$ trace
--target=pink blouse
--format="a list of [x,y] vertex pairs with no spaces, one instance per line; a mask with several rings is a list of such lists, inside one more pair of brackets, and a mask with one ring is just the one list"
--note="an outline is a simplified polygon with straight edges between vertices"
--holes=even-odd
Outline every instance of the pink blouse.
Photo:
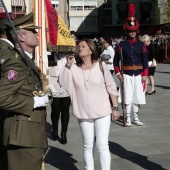
[[113,95],[118,96],[118,94],[115,83],[112,76],[105,63],[103,61],[104,76],[100,69],[98,61],[95,66],[90,70],[83,70],[79,67],[77,65],[73,64],[70,69],[69,69],[65,67],[62,73],[60,74],[59,81],[62,87],[67,91],[71,98],[72,106],[73,112],[72,110],[73,115],[79,119],[90,119],[102,117],[111,114],[112,111],[109,99],[109,94]]

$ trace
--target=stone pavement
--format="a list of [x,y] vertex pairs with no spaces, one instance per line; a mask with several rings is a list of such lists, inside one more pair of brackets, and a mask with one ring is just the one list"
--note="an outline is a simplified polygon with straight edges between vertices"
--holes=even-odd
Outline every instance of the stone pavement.
[[[111,170],[170,170],[170,103],[169,98],[170,94],[170,65],[166,64],[158,64],[155,75],[155,83],[156,95],[146,96],[147,104],[142,106],[140,110],[140,120],[144,122],[144,127],[138,127],[134,125],[124,128],[121,122],[111,123],[109,142],[110,149],[112,161]],[[83,153],[83,147],[82,138],[78,124],[76,119],[71,115],[68,130],[68,142],[65,146],[56,141],[52,141],[52,136],[50,116],[50,108],[48,108],[48,120],[47,124],[48,132],[48,138],[50,150],[45,160],[45,170],[84,170]],[[95,152],[95,170],[100,170],[100,164],[98,154],[99,153]],[[117,78],[114,80],[118,83]],[[148,88],[150,89],[150,85]]]

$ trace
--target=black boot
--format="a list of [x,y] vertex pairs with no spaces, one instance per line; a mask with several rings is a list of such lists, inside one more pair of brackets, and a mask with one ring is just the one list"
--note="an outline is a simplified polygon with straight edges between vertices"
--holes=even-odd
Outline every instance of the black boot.
[[66,133],[62,132],[61,133],[61,142],[62,144],[66,144],[67,142],[67,138]]
[[58,131],[59,130],[53,130],[53,139],[54,141],[59,140]]

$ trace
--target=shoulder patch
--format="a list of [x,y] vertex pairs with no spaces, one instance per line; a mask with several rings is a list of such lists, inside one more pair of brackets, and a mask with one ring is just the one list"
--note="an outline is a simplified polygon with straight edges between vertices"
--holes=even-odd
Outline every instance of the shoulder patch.
[[8,80],[11,81],[15,81],[18,75],[18,72],[17,72],[13,70],[9,70],[8,75]]

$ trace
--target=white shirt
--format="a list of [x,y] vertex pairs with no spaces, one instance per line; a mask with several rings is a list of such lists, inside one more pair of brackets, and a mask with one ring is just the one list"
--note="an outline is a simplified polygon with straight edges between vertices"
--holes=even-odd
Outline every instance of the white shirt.
[[67,63],[66,57],[63,58],[59,60],[58,59],[57,66],[49,67],[49,86],[52,92],[52,96],[55,97],[60,98],[64,97],[68,97],[69,96],[67,92],[62,88],[58,81],[59,77],[61,73],[64,69],[65,68],[65,64]]
[[111,63],[112,64],[107,64],[108,69],[110,70],[114,70],[113,61],[115,53],[114,49],[110,46],[108,48],[104,50],[102,54],[101,53],[100,57],[104,54],[109,55],[112,57],[107,61]]
[[31,54],[26,51],[23,51],[32,59],[33,58],[32,54]]

